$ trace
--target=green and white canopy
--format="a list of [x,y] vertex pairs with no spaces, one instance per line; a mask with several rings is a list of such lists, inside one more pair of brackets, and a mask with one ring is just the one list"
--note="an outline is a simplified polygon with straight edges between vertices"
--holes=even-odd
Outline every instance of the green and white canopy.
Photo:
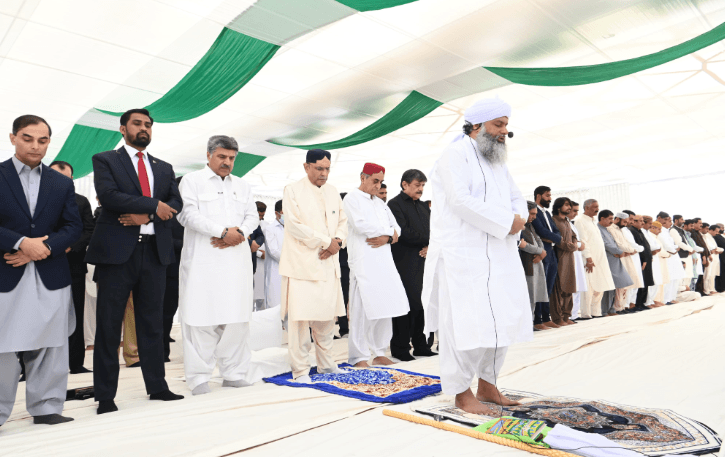
[[[91,155],[119,144],[118,115],[129,108],[148,107],[156,121],[150,152],[173,164],[179,175],[205,165],[205,144],[212,134],[234,135],[242,150],[234,172],[248,180],[259,194],[279,195],[285,184],[301,178],[305,148],[316,146],[333,151],[331,182],[343,191],[355,187],[363,162],[372,161],[385,165],[394,188],[403,170],[415,167],[427,172],[462,125],[462,111],[480,97],[498,95],[514,106],[509,128],[517,133],[509,143],[511,171],[525,192],[544,182],[563,190],[725,172],[720,150],[725,146],[725,45],[725,0],[73,0],[3,0],[0,4],[0,124],[9,130],[13,118],[30,112],[45,117],[55,131],[47,158],[71,161],[79,178],[91,172]],[[0,139],[0,159],[9,157],[13,150],[6,136]]]

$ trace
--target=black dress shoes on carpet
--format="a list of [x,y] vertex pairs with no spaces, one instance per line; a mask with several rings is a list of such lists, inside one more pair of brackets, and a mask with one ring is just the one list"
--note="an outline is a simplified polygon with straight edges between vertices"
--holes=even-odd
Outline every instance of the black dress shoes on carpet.
[[136,362],[130,365],[125,366],[128,368],[136,368],[141,366],[140,361],[138,362]]
[[88,373],[92,373],[92,371],[82,366],[81,367],[73,368],[70,369],[70,374],[77,374]]
[[99,400],[99,405],[97,410],[97,414],[101,414],[113,412],[118,411],[118,408],[113,400],[101,400],[100,402]]
[[393,357],[403,362],[416,360],[415,359],[408,351],[408,353],[396,354],[391,354],[392,356]]
[[149,395],[151,400],[169,401],[180,400],[185,397],[181,395],[175,394],[168,390],[167,390]]
[[413,352],[413,356],[420,357],[428,357],[438,355],[436,352],[434,352],[428,348],[425,348],[420,350],[416,349]]
[[39,424],[54,425],[63,423],[73,421],[74,419],[70,417],[66,417],[59,414],[50,414],[48,415],[44,415],[34,416],[33,419],[35,424]]

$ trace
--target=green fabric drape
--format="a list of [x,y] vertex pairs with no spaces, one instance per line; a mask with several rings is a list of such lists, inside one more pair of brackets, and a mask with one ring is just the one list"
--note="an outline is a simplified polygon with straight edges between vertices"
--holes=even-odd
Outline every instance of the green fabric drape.
[[[239,91],[274,55],[280,47],[226,28],[224,28],[208,51],[180,81],[159,99],[146,107],[156,122],[168,123],[181,122],[195,118],[213,110]],[[119,117],[123,112],[112,112],[99,110]]]
[[77,179],[85,176],[93,172],[92,156],[97,153],[111,150],[118,144],[122,137],[121,133],[118,131],[107,130],[75,124],[57,156],[53,159],[67,162],[71,164],[74,170],[74,178]]
[[367,127],[349,136],[339,140],[325,143],[306,145],[291,145],[270,141],[275,144],[303,149],[338,149],[352,146],[370,141],[384,136],[410,124],[420,119],[443,104],[414,90],[400,103],[388,113]]
[[482,67],[514,83],[539,86],[568,86],[590,84],[614,79],[652,68],[690,54],[725,39],[725,22],[709,31],[683,43],[652,54],[636,58],[615,62],[595,65],[553,68],[522,68]]
[[367,11],[371,11],[389,8],[413,2],[418,0],[336,0],[337,2],[361,12]]
[[234,167],[231,174],[238,177],[242,177],[250,171],[257,165],[263,161],[267,157],[241,152],[240,151],[235,159]]

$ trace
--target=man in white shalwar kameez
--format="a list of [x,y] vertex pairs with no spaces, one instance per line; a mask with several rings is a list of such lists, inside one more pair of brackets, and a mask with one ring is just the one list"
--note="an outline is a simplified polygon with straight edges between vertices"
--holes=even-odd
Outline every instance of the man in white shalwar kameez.
[[[422,301],[425,307],[426,332],[439,330],[441,380],[444,394],[455,395],[455,405],[470,413],[496,414],[480,401],[509,405],[517,403],[501,395],[496,386],[496,378],[502,367],[508,346],[516,342],[529,341],[533,338],[532,317],[525,274],[517,252],[517,243],[526,221],[527,205],[507,168],[505,141],[511,106],[497,98],[480,100],[465,112],[464,133],[447,147],[431,172],[432,204],[430,243],[427,255]],[[479,377],[477,395],[473,394],[470,387],[475,377]]]
[[183,342],[186,381],[194,396],[211,392],[208,383],[218,362],[220,374],[224,378],[222,387],[241,387],[249,385],[245,379],[251,360],[249,323],[253,306],[253,292],[251,252],[247,238],[260,224],[250,185],[240,178],[231,175],[238,149],[237,142],[232,138],[218,134],[210,138],[207,147],[208,164],[201,170],[187,174],[181,182],[180,191],[185,206],[177,219],[185,229],[184,242],[180,263],[180,279],[179,308]]
[[661,232],[657,237],[664,250],[670,254],[667,258],[669,277],[669,282],[665,285],[664,292],[664,303],[669,304],[677,303],[676,299],[678,294],[679,286],[685,274],[680,255],[679,254],[680,249],[671,235],[672,219],[667,213],[661,212],[656,219],[664,226]]
[[646,300],[645,306],[654,307],[658,307],[661,305],[655,303],[655,299],[659,286],[663,285],[663,278],[661,262],[659,260],[659,254],[662,248],[655,234],[651,232],[653,219],[649,216],[643,216],[644,222],[644,226],[641,230],[650,246],[653,258],[652,263],[652,270],[654,285],[648,287],[647,302]]
[[284,244],[280,261],[280,273],[282,277],[282,299],[280,312],[282,319],[287,319],[288,343],[293,378],[296,382],[311,383],[309,355],[311,349],[310,328],[314,339],[318,373],[337,373],[342,371],[335,364],[332,349],[336,317],[345,315],[338,250],[346,246],[347,232],[347,220],[340,195],[336,188],[327,183],[331,164],[329,151],[315,149],[308,151],[304,168],[307,175],[298,182],[287,185],[284,190],[283,203],[285,214]]
[[392,258],[391,244],[396,243],[401,229],[391,211],[382,199],[377,196],[384,178],[385,169],[377,164],[367,163],[363,168],[360,187],[348,193],[344,201],[344,207],[348,222],[348,262],[350,269],[350,300],[349,304],[350,330],[348,341],[349,364],[360,367],[367,367],[372,352],[374,365],[392,365],[392,361],[386,357],[385,353],[393,335],[392,318],[409,314],[409,303],[401,280]]
[[584,213],[575,220],[575,225],[586,247],[582,252],[586,263],[585,268],[587,275],[587,292],[582,295],[580,308],[581,318],[586,319],[594,317],[601,317],[601,301],[604,293],[615,288],[601,233],[596,218],[599,211],[599,203],[593,199],[589,199],[583,202]]
[[[644,279],[642,263],[639,255],[634,255],[630,257],[634,264],[638,279],[638,284],[641,284],[644,288]],[[644,247],[637,243],[631,231],[627,229],[621,231],[627,241],[638,254],[644,251]],[[634,288],[628,290],[627,297],[627,302],[631,311],[636,307],[636,300],[638,289]],[[629,212],[626,211],[621,213],[622,217],[626,214],[629,215],[627,222],[627,226],[632,226],[633,220],[636,216],[633,212],[629,211]]]
[[275,204],[275,217],[274,221],[267,225],[264,231],[266,251],[265,274],[265,292],[266,308],[271,308],[280,306],[281,302],[281,277],[279,271],[279,265],[283,243],[284,231],[284,224],[283,205],[282,200],[278,200]]

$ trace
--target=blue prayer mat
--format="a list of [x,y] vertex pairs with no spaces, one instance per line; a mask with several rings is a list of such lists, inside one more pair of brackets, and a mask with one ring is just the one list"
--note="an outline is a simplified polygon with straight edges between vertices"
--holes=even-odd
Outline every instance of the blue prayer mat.
[[305,387],[319,390],[329,393],[377,403],[391,403],[400,404],[414,401],[441,392],[440,377],[387,367],[354,368],[348,364],[343,364],[339,367],[347,372],[339,374],[318,374],[314,366],[310,371],[310,377],[312,381],[310,384],[298,383],[293,380],[291,372],[268,378],[263,378],[265,382],[292,387]]

